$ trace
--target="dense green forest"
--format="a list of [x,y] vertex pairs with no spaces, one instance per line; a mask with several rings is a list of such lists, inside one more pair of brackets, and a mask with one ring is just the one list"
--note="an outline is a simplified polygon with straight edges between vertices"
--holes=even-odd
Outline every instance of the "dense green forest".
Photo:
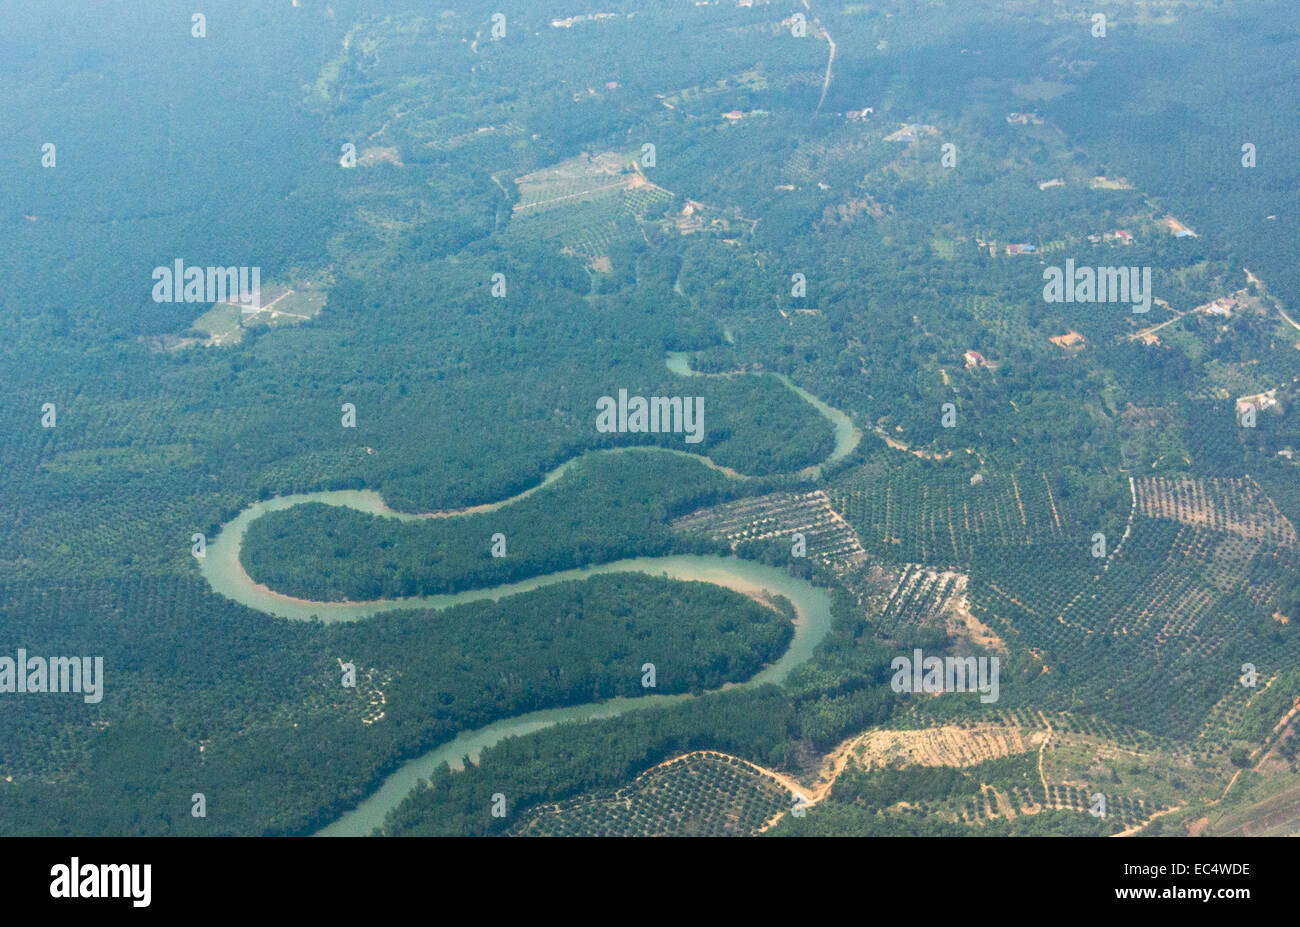
[[[309,834],[356,805],[399,765],[464,732],[528,711],[642,694],[638,667],[655,662],[661,693],[696,693],[695,700],[506,740],[461,771],[441,770],[389,817],[388,833],[507,833],[527,809],[609,791],[678,753],[711,748],[805,779],[841,741],[876,725],[975,724],[979,702],[906,696],[889,689],[890,659],[910,651],[1001,656],[1003,711],[1064,713],[1159,739],[1161,756],[1202,749],[1204,766],[1263,747],[1296,690],[1300,613],[1300,357],[1295,82],[1300,19],[1283,0],[1188,0],[1164,17],[1116,0],[1107,38],[1091,36],[1083,2],[813,2],[802,37],[783,6],[620,1],[544,11],[522,0],[433,8],[403,0],[227,4],[197,34],[182,4],[8,0],[0,63],[9,140],[0,163],[0,447],[0,651],[103,655],[104,702],[0,695],[0,834]],[[474,589],[627,557],[726,551],[791,570],[833,596],[833,630],[781,686],[701,694],[749,678],[787,650],[792,615],[716,587],[620,573],[441,611],[391,611],[353,624],[294,624],[234,604],[204,582],[191,548],[259,499],[340,488],[373,490],[403,516],[511,502],[453,517],[394,518],[311,502],[253,520],[240,555],[251,579],[284,596],[352,602]],[[1069,785],[1030,815],[1034,772],[1019,754],[967,767],[850,770],[807,818],[786,817],[772,834],[1104,833]],[[151,271],[179,259],[197,266],[253,266],[286,301],[251,314],[206,302],[154,302]],[[1151,269],[1151,310],[1044,300],[1044,269],[1065,263]],[[597,400],[618,393],[704,398],[704,436],[597,431]],[[800,504],[849,540],[819,556],[795,555],[790,533],[814,530],[770,501],[775,493],[823,494]],[[861,440],[836,462],[836,425],[771,371],[844,413]],[[680,518],[731,504],[760,513],[712,531],[680,529]],[[1125,827],[1156,807],[1151,788],[1125,808]],[[1236,682],[1247,662],[1261,673],[1261,698]],[[685,351],[696,377],[671,372],[665,354]],[[208,794],[209,818],[190,816],[191,793]],[[509,796],[509,819],[487,813],[495,792]],[[340,662],[356,664],[358,687],[342,687]]]
[[[56,609],[70,624],[56,636],[41,637],[39,596],[6,590],[4,622],[20,640],[47,642],[52,652],[104,651],[110,693],[93,711],[87,729],[81,702],[52,706],[61,736],[51,744],[44,724],[10,717],[0,760],[20,781],[4,792],[5,834],[109,832],[135,834],[301,833],[324,824],[369,792],[401,759],[448,740],[457,732],[520,713],[611,697],[707,690],[748,678],[783,651],[790,637],[790,611],[765,607],[729,591],[701,583],[676,583],[629,573],[558,585],[496,602],[471,603],[446,610],[394,612],[357,625],[293,625],[217,600],[194,580],[123,583],[121,607],[106,611],[103,595],[87,585],[60,594]],[[190,818],[190,795],[205,793],[210,810],[207,820]],[[654,692],[641,685],[646,661],[657,667]],[[355,685],[345,686],[345,662],[355,668]]]
[[[634,556],[683,551],[693,547],[667,529],[667,517],[715,500],[729,490],[729,479],[686,458],[638,451],[613,457],[586,458],[548,487],[493,512],[462,517],[402,521],[317,503],[304,504],[261,517],[250,525],[242,551],[251,578],[278,591],[305,598],[365,600],[452,592],[504,583],[532,576]],[[492,553],[497,534],[503,535],[497,556]]]

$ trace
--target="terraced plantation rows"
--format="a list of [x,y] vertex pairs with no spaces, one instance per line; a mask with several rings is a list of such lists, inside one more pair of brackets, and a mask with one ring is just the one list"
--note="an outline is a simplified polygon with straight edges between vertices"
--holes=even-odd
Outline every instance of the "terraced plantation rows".
[[510,832],[518,836],[746,836],[757,832],[792,805],[791,794],[768,777],[735,758],[719,754],[693,753],[667,762],[640,775],[628,785],[610,794],[584,796],[556,805],[535,809],[528,819]]
[[[1271,614],[1274,589],[1297,562],[1288,550],[1274,551],[1239,535],[1141,515],[1135,517],[1129,539],[1104,568],[1079,550],[1055,548],[1041,551],[1033,564],[1018,560],[990,561],[971,575],[972,613],[1004,637],[1042,654],[1046,670],[1042,685],[1065,693],[1089,710],[1148,729],[1188,736],[1202,730],[1209,712],[1237,685],[1243,663],[1255,663],[1265,678],[1294,658],[1297,642]],[[1034,579],[1046,567],[1060,580],[1046,589]]]
[[[612,245],[641,237],[640,221],[660,217],[675,198],[673,193],[648,181],[634,164],[637,154],[605,152],[597,155],[571,158],[555,166],[527,174],[516,179],[520,198],[514,208],[509,236],[542,241],[558,241],[563,252],[576,255],[590,262],[607,261]],[[600,263],[595,269],[609,271],[609,266]]]
[[774,493],[740,500],[699,510],[674,520],[671,525],[677,531],[702,534],[728,543],[733,551],[748,543],[772,541],[781,538],[792,541],[795,533],[803,533],[806,555],[826,562],[860,562],[865,554],[852,528],[830,505],[826,491],[817,490],[806,493]]
[[968,580],[964,574],[952,572],[938,572],[910,564],[905,567],[878,621],[881,631],[892,634],[903,628],[943,621],[965,592]]
[[870,463],[838,480],[829,494],[831,505],[855,527],[864,547],[873,554],[892,561],[918,562],[936,566],[962,566],[970,563],[981,551],[992,546],[1021,548],[1037,543],[1066,540],[1080,533],[1044,473],[987,474],[939,469],[924,472],[919,468],[887,468]]
[[1233,533],[1269,546],[1296,547],[1298,542],[1296,529],[1254,480],[1248,477],[1217,479],[1143,477],[1135,480],[1138,512],[1149,517],[1175,520],[1191,525]]

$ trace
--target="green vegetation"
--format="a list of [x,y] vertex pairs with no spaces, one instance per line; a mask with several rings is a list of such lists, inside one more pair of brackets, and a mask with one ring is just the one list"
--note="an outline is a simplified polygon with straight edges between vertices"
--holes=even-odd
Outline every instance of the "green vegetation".
[[632,784],[611,794],[576,799],[536,812],[533,817],[510,832],[518,836],[749,836],[791,806],[791,795],[774,782],[730,757],[692,754],[670,765],[658,767],[638,777]]
[[[317,503],[303,504],[259,518],[250,525],[242,551],[251,578],[278,591],[303,598],[363,600],[424,595],[497,585],[532,576],[644,554],[661,554],[686,549],[666,527],[666,513],[707,501],[728,490],[728,478],[685,457],[639,451],[580,460],[551,485],[496,511],[462,517],[405,521]],[[492,556],[494,534],[505,535],[505,555]]]
[[[1032,751],[963,767],[852,768],[805,818],[783,817],[773,834],[1106,834],[1168,809],[1163,831],[1280,832],[1294,826],[1295,718],[1300,640],[1300,330],[1295,218],[1300,210],[1293,87],[1300,21],[1294,3],[1186,0],[1166,19],[1135,0],[1116,0],[1114,34],[1098,43],[1073,12],[1034,0],[816,5],[816,29],[796,40],[776,6],[609,0],[599,17],[506,0],[435,11],[409,0],[232,5],[200,41],[168,3],[134,10],[50,0],[0,36],[4,123],[15,128],[0,170],[0,435],[0,651],[104,656],[104,702],[0,695],[0,833],[307,833],[337,818],[405,761],[476,727],[536,709],[640,694],[640,663],[659,666],[659,690],[698,698],[502,741],[463,771],[440,770],[389,816],[390,834],[754,832],[780,797],[726,760],[647,772],[684,752],[715,749],[811,783],[827,753],[868,728],[970,724],[1002,711],[1028,732],[1050,715],[1058,741],[1044,752],[1045,790]],[[788,568],[833,596],[833,631],[780,687],[721,692],[785,651],[791,614],[716,588],[617,574],[435,613],[407,610],[344,626],[283,622],[238,606],[207,587],[190,552],[254,500],[324,489],[371,489],[404,515],[489,506],[454,517],[393,519],[312,503],[263,516],[249,527],[242,562],[253,579],[286,596],[355,601],[472,589],[626,557],[725,550]],[[1001,703],[893,693],[889,660],[912,649],[1001,659]],[[206,303],[153,302],[151,270],[180,258],[192,265],[257,266],[279,316]],[[596,432],[596,400],[617,393],[704,396],[706,437]],[[1151,268],[1153,307],[1044,301],[1043,269],[1066,262]],[[775,376],[777,372],[847,415],[864,436],[852,454],[813,476],[835,447],[831,424]],[[664,352],[687,352],[699,378],[671,373]],[[1087,814],[1091,790],[1112,796],[1109,820]],[[1126,764],[1104,750],[1123,741],[1144,754]],[[208,795],[208,819],[189,816],[194,791]],[[357,688],[340,686],[340,661],[356,664]],[[498,791],[514,810],[503,820],[488,812]],[[490,37],[494,12],[506,13],[507,37]]]
[[[746,679],[783,652],[791,636],[791,611],[767,608],[731,592],[703,583],[679,583],[632,574],[615,574],[556,585],[499,601],[465,604],[442,612],[408,611],[383,614],[360,624],[306,625],[273,621],[232,604],[209,608],[210,596],[195,580],[128,583],[113,628],[102,628],[102,606],[92,588],[61,597],[55,612],[35,598],[7,598],[3,621],[22,640],[39,640],[39,624],[54,613],[76,625],[53,643],[55,653],[103,652],[109,693],[98,706],[54,702],[61,733],[53,752],[39,748],[45,739],[40,727],[15,725],[0,758],[18,781],[0,793],[5,834],[78,833],[88,829],[124,834],[300,834],[320,827],[373,789],[398,763],[464,731],[523,712],[617,696],[640,697],[643,662],[656,663],[656,693],[699,691]],[[207,820],[189,817],[189,800],[195,790],[206,794],[211,811]],[[171,694],[160,664],[185,681],[184,691]],[[211,641],[212,653],[185,646],[187,638]],[[345,662],[355,666],[355,687],[343,685]]]

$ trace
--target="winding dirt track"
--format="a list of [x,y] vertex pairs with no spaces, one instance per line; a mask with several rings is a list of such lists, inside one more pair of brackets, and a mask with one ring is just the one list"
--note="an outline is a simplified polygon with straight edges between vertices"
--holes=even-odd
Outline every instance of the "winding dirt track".
[[[829,56],[819,101],[816,108],[816,112],[820,112],[824,103],[831,82],[833,65],[836,55],[836,45],[830,34],[814,14],[813,19],[814,24],[829,44]],[[802,5],[811,15],[812,11],[808,0],[802,0]]]

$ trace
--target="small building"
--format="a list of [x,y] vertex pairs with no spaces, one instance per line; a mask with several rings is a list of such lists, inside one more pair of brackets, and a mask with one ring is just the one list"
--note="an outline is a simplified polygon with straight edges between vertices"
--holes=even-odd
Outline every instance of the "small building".
[[979,352],[972,350],[967,350],[963,356],[965,363],[968,368],[983,366],[987,366],[986,360]]
[[916,141],[923,135],[933,135],[937,131],[934,126],[927,124],[911,123],[913,124],[903,124],[900,129],[886,136],[884,140],[888,142],[898,142],[911,143]]
[[1253,409],[1260,412],[1265,411],[1278,405],[1277,389],[1275,388],[1258,394],[1238,398],[1235,403],[1237,414],[1240,415],[1249,409]]

